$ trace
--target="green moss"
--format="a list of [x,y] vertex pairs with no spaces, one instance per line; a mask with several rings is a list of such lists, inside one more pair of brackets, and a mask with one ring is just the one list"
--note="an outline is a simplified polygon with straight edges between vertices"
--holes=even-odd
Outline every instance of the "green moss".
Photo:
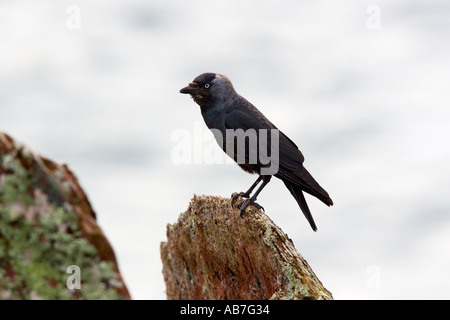
[[288,280],[288,285],[286,286],[285,297],[282,298],[290,300],[293,299],[297,299],[300,297],[303,299],[312,299],[314,298],[311,293],[307,285],[303,284],[300,278],[297,277],[292,265],[288,263],[284,263],[282,271]]
[[[117,299],[118,295],[114,289],[110,286],[110,282],[117,277],[112,263],[100,261],[96,250],[87,240],[83,238],[79,229],[77,215],[72,211],[49,203],[44,196],[37,197],[37,193],[30,185],[31,178],[18,160],[10,155],[5,155],[0,158],[1,171],[0,183],[0,299]],[[77,265],[80,269],[81,289],[68,290],[66,283],[71,274],[66,272],[69,265]]]
[[26,173],[25,169],[21,166],[19,161],[15,160],[12,155],[7,154],[1,158],[0,164],[4,171],[9,172],[13,172],[13,174],[6,174],[1,176],[0,181],[0,203],[9,203],[18,202],[24,204],[28,204],[32,203],[32,198],[28,195],[27,190],[29,184],[29,180]]
[[267,222],[267,221],[263,219],[258,219],[265,228],[264,235],[264,241],[275,253],[276,251],[276,249],[273,243],[276,238],[272,228]]
[[191,216],[189,216],[188,222],[185,227],[189,230],[192,235],[195,235],[195,229],[194,218]]

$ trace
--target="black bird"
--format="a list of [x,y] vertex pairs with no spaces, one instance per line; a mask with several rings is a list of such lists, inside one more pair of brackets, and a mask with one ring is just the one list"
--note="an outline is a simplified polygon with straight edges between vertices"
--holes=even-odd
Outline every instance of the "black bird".
[[[315,180],[303,166],[304,158],[295,143],[280,131],[254,106],[235,91],[231,82],[226,76],[216,73],[203,73],[197,77],[187,86],[181,89],[180,93],[189,94],[200,107],[202,115],[207,126],[212,130],[217,141],[224,151],[235,160],[242,169],[250,173],[257,173],[259,177],[247,192],[235,193],[232,197],[231,202],[233,206],[239,196],[248,199],[236,204],[240,209],[241,217],[248,205],[253,205],[259,209],[263,208],[255,202],[258,195],[271,179],[272,175],[282,180],[297,202],[314,231],[318,230],[306,202],[303,192],[304,191],[314,196],[330,207],[334,203],[328,194]],[[245,143],[238,144],[239,135],[231,136],[227,134],[240,129],[244,132],[256,131],[256,141],[251,139],[252,135],[244,135]],[[272,163],[267,163],[267,158],[262,157],[262,149],[267,149],[267,155],[277,155],[276,159],[272,159]],[[272,134],[262,135],[268,131],[279,134],[274,136],[277,141],[272,141]],[[271,164],[279,170],[272,172],[268,169]],[[261,185],[250,198],[251,193],[262,180]],[[245,148],[241,161],[239,161],[239,154]],[[232,146],[231,150],[226,146]],[[269,172],[263,173],[263,169]]]

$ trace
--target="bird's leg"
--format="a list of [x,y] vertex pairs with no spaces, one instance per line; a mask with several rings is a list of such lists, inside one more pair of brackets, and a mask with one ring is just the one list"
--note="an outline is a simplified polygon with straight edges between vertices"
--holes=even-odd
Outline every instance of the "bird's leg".
[[234,204],[239,197],[249,198],[251,193],[254,189],[259,183],[263,178],[264,177],[260,175],[253,185],[248,189],[245,193],[243,192],[232,194],[231,203],[232,206],[234,206]]
[[257,190],[253,196],[237,204],[237,207],[240,208],[240,215],[242,218],[245,211],[245,210],[249,205],[253,205],[254,206],[258,209],[260,209],[264,210],[264,208],[255,202],[259,194],[263,189],[269,182],[272,176],[270,175],[266,175],[268,176],[260,176],[263,181],[261,185]]

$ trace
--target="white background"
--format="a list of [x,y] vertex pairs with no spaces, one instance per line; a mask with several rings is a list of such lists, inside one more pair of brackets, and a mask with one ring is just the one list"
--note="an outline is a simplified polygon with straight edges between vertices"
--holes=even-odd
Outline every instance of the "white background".
[[44,155],[67,164],[77,175],[97,213],[99,223],[115,249],[124,278],[134,299],[166,299],[159,250],[160,241],[165,241],[166,224],[175,222],[180,212],[185,211],[193,194],[208,194],[228,197],[233,192],[246,190],[256,178],[245,173],[234,164],[174,164],[171,153],[177,142],[172,140],[172,133],[181,129],[193,133],[202,119],[197,105],[188,97],[177,92],[202,72],[222,72],[232,80],[236,90],[254,104],[299,146],[306,158],[305,166],[329,193],[336,204],[330,209],[311,196],[307,199],[319,229],[317,233],[312,231],[293,198],[280,180],[273,179],[258,198],[268,214],[291,238],[323,283],[337,299],[450,299],[450,202],[449,99],[450,5],[447,1],[251,1],[86,1],[2,1],[0,8],[0,128]]

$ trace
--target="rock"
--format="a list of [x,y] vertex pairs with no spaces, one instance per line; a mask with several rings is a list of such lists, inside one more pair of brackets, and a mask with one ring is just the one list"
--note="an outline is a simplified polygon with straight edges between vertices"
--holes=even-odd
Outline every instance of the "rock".
[[0,299],[130,299],[130,295],[119,271],[114,251],[96,221],[95,213],[86,195],[73,172],[66,166],[39,155],[14,140],[5,133],[0,132]]
[[239,216],[239,210],[232,208],[229,199],[211,196],[194,196],[186,212],[182,213],[175,224],[167,226],[167,242],[162,242],[160,247],[167,298],[172,299],[333,299],[331,293],[324,287],[308,264],[294,247],[293,243],[283,231],[272,222],[266,214],[251,207],[247,209],[243,219]]

